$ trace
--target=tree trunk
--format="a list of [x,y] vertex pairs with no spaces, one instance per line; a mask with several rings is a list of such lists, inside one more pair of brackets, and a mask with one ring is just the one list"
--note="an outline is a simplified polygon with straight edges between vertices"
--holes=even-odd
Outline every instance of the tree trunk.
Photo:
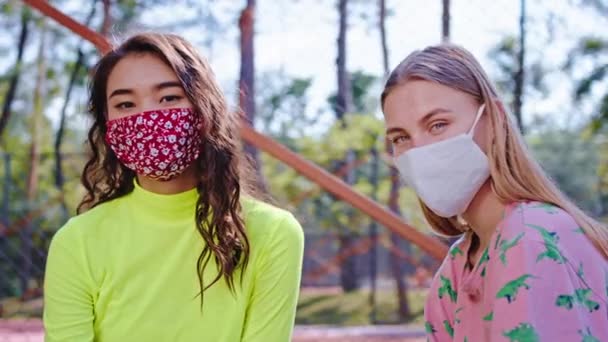
[[103,19],[101,28],[100,33],[106,38],[109,34],[111,29],[112,23],[112,19],[110,9],[111,11],[111,0],[102,0],[103,6]]
[[525,133],[523,122],[522,113],[523,96],[525,77],[525,46],[526,26],[525,28],[526,20],[526,5],[525,0],[520,0],[519,37],[520,38],[519,45],[519,51],[517,56],[518,68],[515,77],[514,102],[514,112],[520,132],[523,134]]
[[[346,127],[345,114],[353,111],[353,107],[352,88],[346,66],[346,43],[348,15],[348,0],[338,0],[339,22],[339,29],[337,41],[338,51],[336,62],[337,66],[337,78],[338,88],[336,100],[336,118],[342,122],[343,127]],[[359,288],[359,281],[356,266],[356,258],[350,255],[344,262],[341,268],[341,283],[342,289],[346,292],[350,292]],[[340,252],[350,249],[355,242],[355,239],[349,227],[339,227]],[[338,162],[338,168],[344,165],[348,165],[356,159],[354,151],[348,151],[344,160]],[[355,184],[355,175],[354,170],[350,170],[344,177],[345,182],[350,185]],[[352,209],[348,208],[346,213],[351,217],[352,215]]]
[[446,43],[450,41],[450,25],[451,21],[450,8],[450,0],[442,0],[442,42]]
[[[63,107],[62,107],[59,126],[55,138],[54,148],[55,162],[55,185],[59,191],[62,213],[62,217],[65,221],[68,216],[68,212],[64,194],[64,185],[65,179],[62,165],[63,163],[61,149],[63,141],[67,114],[67,110],[71,97],[72,91],[75,85],[84,62],[84,54],[82,47],[78,47],[77,56],[74,68],[72,71],[64,99]],[[97,0],[93,0],[91,10],[84,24],[88,27],[95,14]],[[106,21],[104,17],[104,26],[107,26]]]
[[[10,195],[12,182],[12,176],[11,155],[6,152],[4,153],[0,153],[0,156],[4,165],[4,177],[0,181],[2,181],[2,205],[0,209],[0,263],[7,265],[11,265],[13,261],[4,251],[8,251],[8,230],[11,223],[9,218],[10,210]],[[0,289],[5,288],[12,288],[11,283],[11,278],[4,276],[0,278]],[[0,304],[0,317],[3,317],[2,312],[2,304]]]
[[338,0],[339,20],[339,34],[337,39],[338,53],[336,62],[337,64],[337,72],[338,90],[336,102],[336,115],[339,120],[343,120],[345,114],[352,111],[353,107],[352,91],[349,76],[346,67],[346,45],[348,10],[347,8],[348,0]]
[[[29,154],[29,172],[27,177],[26,190],[26,195],[28,211],[35,211],[34,204],[36,200],[38,188],[38,178],[40,158],[40,140],[42,120],[44,113],[44,105],[46,93],[46,77],[47,69],[45,57],[46,47],[46,26],[43,19],[40,25],[40,41],[37,59],[37,75],[33,98],[33,110],[31,120],[31,142]],[[29,287],[29,282],[32,277],[32,266],[33,242],[32,238],[33,226],[33,222],[29,219],[24,228],[20,230],[21,251],[23,256],[21,277],[20,282],[22,294],[26,293]]]
[[37,57],[37,77],[33,97],[33,108],[31,126],[31,140],[30,151],[29,170],[26,187],[26,196],[28,201],[35,201],[38,188],[38,175],[40,151],[40,137],[42,120],[44,113],[44,104],[46,93],[46,75],[47,69],[45,57],[46,41],[46,29],[44,21],[41,25],[41,34],[39,49]]
[[[410,316],[410,308],[407,293],[407,284],[404,280],[402,269],[398,258],[390,258],[391,262],[391,270],[395,283],[396,293],[398,300],[398,316],[400,321],[406,321]],[[385,0],[379,0],[380,12],[379,24],[380,28],[382,53],[385,79],[389,77],[389,62],[387,41],[385,24],[386,14],[386,9]],[[401,216],[399,204],[399,192],[400,180],[398,171],[395,167],[390,167],[390,180],[391,184],[388,203],[389,209],[396,214]],[[390,231],[390,239],[395,248],[399,248],[401,238],[395,233]],[[385,148],[388,154],[392,154],[392,145],[387,139],[385,143]],[[447,3],[449,9],[449,0],[444,0],[444,7]],[[449,24],[448,26],[448,36],[449,34]]]
[[[411,314],[409,302],[407,294],[408,292],[407,284],[404,280],[404,277],[399,258],[390,258],[391,264],[391,269],[395,284],[398,301],[398,317],[401,322],[405,321],[409,318]],[[391,182],[388,205],[391,211],[400,216],[402,215],[399,204],[399,192],[400,176],[397,169],[391,166],[390,171],[390,178]],[[400,248],[401,237],[392,231],[389,233],[391,242],[395,248]],[[387,150],[392,154],[392,147],[388,141],[387,144]]]
[[388,78],[390,67],[389,62],[387,41],[386,28],[386,5],[385,0],[379,0],[379,27],[381,42],[382,56],[384,75],[385,79]]
[[24,5],[22,8],[21,21],[21,26],[18,43],[16,60],[12,75],[9,82],[9,86],[5,97],[0,118],[0,137],[2,137],[2,132],[7,125],[11,115],[11,111],[12,103],[15,97],[16,92],[22,67],[23,55],[25,49],[25,45],[29,32],[30,11],[28,7]]
[[[255,126],[255,74],[254,51],[254,33],[255,11],[256,0],[247,0],[247,4],[241,13],[239,20],[240,38],[241,62],[239,89],[239,105],[244,114],[244,120],[253,127]],[[247,156],[255,169],[257,178],[258,186],[262,191],[266,191],[266,183],[263,176],[261,163],[257,148],[249,143],[245,143],[244,149]]]
[[[342,290],[345,292],[351,292],[356,290],[360,288],[359,280],[357,276],[356,260],[354,255],[347,255],[340,266],[340,278]],[[352,234],[346,233],[338,233],[339,245],[339,250],[348,250],[356,243],[355,238]]]
[[[373,325],[377,322],[376,301],[376,297],[377,285],[376,281],[377,275],[377,234],[378,227],[375,220],[371,219],[369,230],[369,236],[371,244],[372,244],[370,252],[370,304],[371,308],[370,315],[370,321]],[[372,192],[371,196],[373,200],[377,200],[378,185],[379,161],[378,152],[374,145],[370,152],[372,158],[370,182],[372,186]]]

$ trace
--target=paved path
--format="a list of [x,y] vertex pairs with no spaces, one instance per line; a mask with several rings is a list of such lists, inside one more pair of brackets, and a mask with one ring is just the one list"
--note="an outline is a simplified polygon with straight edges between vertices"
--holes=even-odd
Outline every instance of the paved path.
[[[421,342],[425,341],[424,332],[421,327],[399,326],[373,326],[351,327],[307,326],[296,326],[294,333],[293,342],[398,342]],[[0,342],[43,342],[43,332],[41,320],[27,319],[29,320],[0,320]]]

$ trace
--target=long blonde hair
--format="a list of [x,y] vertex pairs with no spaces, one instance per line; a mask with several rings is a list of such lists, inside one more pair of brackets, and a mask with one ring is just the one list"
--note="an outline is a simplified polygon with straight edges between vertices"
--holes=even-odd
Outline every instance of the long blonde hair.
[[[491,129],[488,133],[491,142],[488,151],[488,157],[490,161],[491,183],[492,189],[504,204],[525,200],[549,203],[561,208],[570,214],[601,253],[608,259],[608,228],[587,215],[563,194],[544,172],[540,166],[531,156],[520,133],[508,116],[495,88],[479,63],[473,55],[462,47],[450,44],[441,44],[411,53],[390,74],[381,97],[382,107],[388,94],[397,86],[414,79],[430,81],[459,90],[471,95],[481,103],[486,103],[485,112],[489,119]],[[456,218],[443,218],[436,215],[425,205],[421,202],[424,214],[431,226],[437,233],[446,236],[458,236],[463,234],[463,228]]]

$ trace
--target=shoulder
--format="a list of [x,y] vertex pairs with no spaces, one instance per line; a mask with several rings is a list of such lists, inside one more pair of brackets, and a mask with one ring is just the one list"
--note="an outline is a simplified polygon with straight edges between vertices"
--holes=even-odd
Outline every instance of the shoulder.
[[117,236],[117,232],[128,232],[124,227],[124,213],[128,213],[129,209],[124,209],[124,204],[128,196],[124,196],[102,203],[84,212],[72,217],[62,226],[53,235],[49,248],[49,258],[71,260],[84,263],[93,268],[98,269],[101,264],[107,261],[112,249],[121,238]]
[[549,203],[537,202],[522,202],[511,205],[508,209],[502,224],[501,234],[503,238],[509,238],[513,239],[519,237],[524,241],[532,242],[533,241],[543,244],[550,242],[556,243],[563,240],[573,238],[583,238],[584,236],[579,226],[571,214],[570,214],[563,209]]
[[112,243],[108,243],[113,237],[113,233],[103,229],[107,224],[106,220],[111,219],[116,203],[112,201],[100,205],[70,219],[56,232],[52,238],[49,248],[46,267],[48,277],[52,277],[57,281],[57,274],[68,274],[74,279],[81,281],[88,281],[93,285],[94,279],[98,280],[102,269],[100,265],[108,256],[108,248]]
[[252,243],[260,243],[264,240],[268,239],[282,241],[297,245],[303,244],[304,236],[303,230],[300,224],[293,214],[286,210],[258,200],[250,198],[244,198],[242,201],[243,215],[248,236]]
[[536,202],[525,202],[511,206],[500,228],[493,247],[497,252],[499,262],[511,269],[518,269],[523,268],[536,270],[547,267],[555,270],[559,267],[571,267],[583,260],[588,260],[587,255],[593,248],[591,242],[585,235],[573,217],[568,212],[551,204]]
[[101,229],[107,221],[111,221],[113,217],[115,217],[122,198],[120,198],[109,202],[103,203],[82,213],[72,217],[57,231],[53,237],[53,243],[60,243],[65,240],[75,243],[79,241],[82,243],[91,242],[95,243],[102,236],[100,236],[105,230]]

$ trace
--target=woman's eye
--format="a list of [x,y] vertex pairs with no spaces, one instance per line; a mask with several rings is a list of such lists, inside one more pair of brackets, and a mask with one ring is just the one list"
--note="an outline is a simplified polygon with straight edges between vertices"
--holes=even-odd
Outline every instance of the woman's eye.
[[407,137],[403,135],[400,135],[395,137],[391,140],[393,144],[397,145],[403,143],[407,140]]
[[443,122],[439,122],[432,124],[430,129],[432,133],[436,133],[443,129],[443,128],[447,126],[447,123]]
[[134,107],[134,104],[131,102],[121,102],[113,106],[117,109],[126,109]]
[[162,97],[160,102],[162,103],[165,102],[172,102],[177,101],[183,98],[181,96],[173,95],[169,95],[167,96]]

